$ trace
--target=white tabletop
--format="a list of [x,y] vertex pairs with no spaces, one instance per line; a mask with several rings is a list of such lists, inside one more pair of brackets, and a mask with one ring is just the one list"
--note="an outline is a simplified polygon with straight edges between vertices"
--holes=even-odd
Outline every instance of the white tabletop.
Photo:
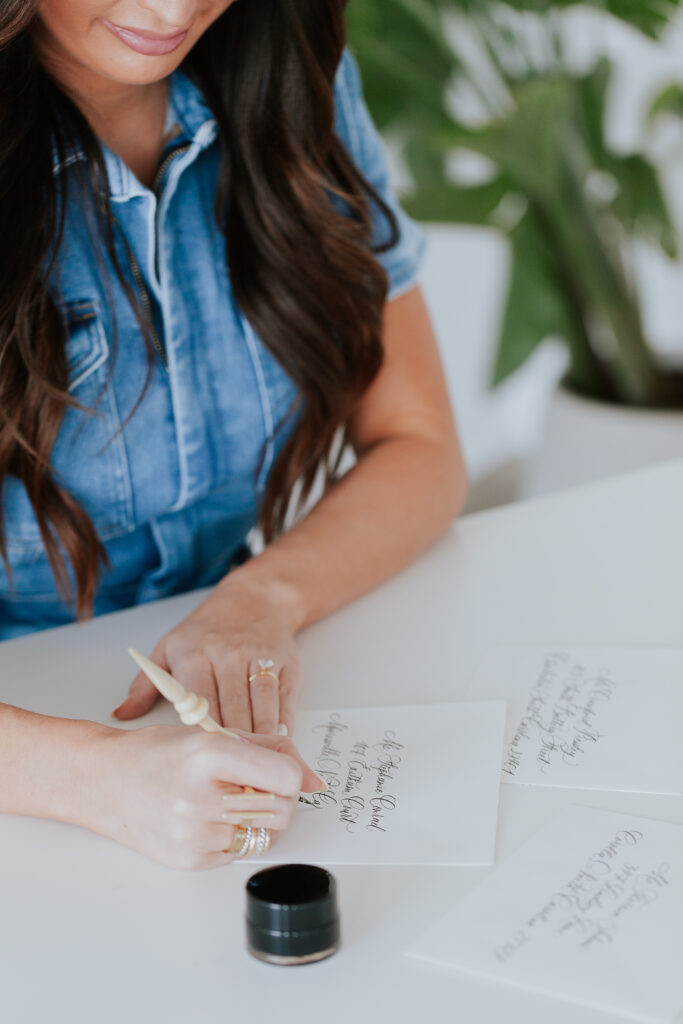
[[[231,1021],[366,1022],[378,1014],[380,1021],[410,1022],[448,1017],[470,1024],[523,1021],[527,1024],[598,1024],[622,1019],[466,977],[403,957],[401,951],[491,868],[333,867],[339,885],[343,946],[335,956],[317,965],[287,969],[261,964],[245,952],[243,886],[255,862],[198,873],[176,873],[77,826],[0,814],[0,1018],[8,1024],[158,1024],[224,1024]],[[679,646],[683,643],[683,463],[669,463],[603,483],[465,518],[415,563],[391,581],[306,631],[299,639],[304,671],[303,708],[459,700],[479,659],[489,646],[499,642]],[[133,674],[126,646],[150,650],[158,637],[201,599],[199,592],[0,645],[0,700],[45,713],[110,722],[109,711],[124,697]],[[505,786],[501,792],[497,860],[507,856],[566,803],[582,803],[683,823],[681,798]],[[177,720],[167,705],[130,725]]]

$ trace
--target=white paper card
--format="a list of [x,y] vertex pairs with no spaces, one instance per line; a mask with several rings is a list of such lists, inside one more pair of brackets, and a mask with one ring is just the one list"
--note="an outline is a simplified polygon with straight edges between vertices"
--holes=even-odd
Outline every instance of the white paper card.
[[312,796],[310,804],[299,804],[294,821],[262,861],[299,861],[335,864],[490,865],[494,860],[505,707],[504,702],[479,702],[298,712],[293,739],[305,760],[328,784],[329,792]]
[[683,826],[582,807],[569,807],[492,873],[409,950],[408,954],[552,996],[644,1021],[671,1022],[683,1006]]
[[663,794],[682,794],[683,786],[683,651],[640,648],[564,648],[508,646],[492,649],[479,668],[467,695],[472,699],[506,698],[508,706],[502,776],[503,782],[549,786]]

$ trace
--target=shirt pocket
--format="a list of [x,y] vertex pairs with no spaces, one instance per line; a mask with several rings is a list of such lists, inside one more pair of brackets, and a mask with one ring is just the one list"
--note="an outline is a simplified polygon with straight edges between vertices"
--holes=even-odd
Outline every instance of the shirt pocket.
[[84,384],[89,376],[97,371],[108,358],[109,350],[104,331],[94,302],[90,300],[62,304],[62,314],[66,320],[68,332],[66,345],[69,374],[68,391],[73,392]]
[[[72,398],[84,408],[67,407],[50,456],[50,463],[56,479],[89,515],[101,539],[106,540],[132,529],[134,524],[131,481],[113,384],[110,378],[110,351],[98,298],[56,302],[66,326],[66,352],[68,368],[68,390]],[[7,553],[13,572],[13,588],[0,571],[0,592],[41,594],[54,593],[56,588],[46,559],[40,531],[23,483],[13,476],[4,479],[2,497]]]

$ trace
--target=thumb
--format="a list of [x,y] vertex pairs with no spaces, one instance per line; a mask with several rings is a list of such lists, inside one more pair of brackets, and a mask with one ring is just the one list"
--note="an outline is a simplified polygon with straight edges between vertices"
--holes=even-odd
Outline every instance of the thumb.
[[128,695],[122,703],[111,712],[111,717],[125,720],[141,716],[150,710],[160,695],[158,690],[143,673],[139,672],[131,684]]
[[329,788],[322,778],[321,778],[307,765],[302,760],[303,774],[301,787],[301,791],[305,793],[312,793],[321,791],[325,792]]

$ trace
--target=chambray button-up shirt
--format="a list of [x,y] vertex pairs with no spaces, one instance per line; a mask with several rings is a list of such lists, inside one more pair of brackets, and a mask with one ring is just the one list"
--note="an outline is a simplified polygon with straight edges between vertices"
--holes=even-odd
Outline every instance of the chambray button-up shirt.
[[[69,407],[52,451],[51,464],[60,482],[89,513],[108,553],[110,568],[102,573],[94,608],[98,614],[215,583],[248,555],[246,536],[255,524],[268,473],[293,425],[275,432],[295,395],[295,386],[236,307],[226,266],[225,241],[212,213],[220,158],[215,119],[198,88],[179,67],[171,74],[167,123],[169,133],[153,190],[145,187],[115,153],[101,142],[107,170],[121,268],[130,271],[130,284],[149,296],[150,314],[168,362],[155,359],[151,382],[138,409],[127,422],[148,370],[143,336],[107,256],[105,274],[94,258],[76,188],[68,192],[64,235],[48,286],[68,325],[69,391],[81,405],[96,408],[96,416]],[[73,621],[75,610],[60,600],[24,486],[13,476],[4,481],[2,496],[11,579],[0,567],[0,639]],[[396,213],[401,231],[400,243],[379,257],[389,274],[391,299],[414,285],[426,245],[423,229],[405,214],[390,187],[383,147],[365,104],[356,61],[346,49],[335,80],[336,131],[363,173]],[[60,165],[55,154],[54,174],[66,174],[84,154],[75,146]],[[386,239],[386,221],[377,213],[375,241]],[[116,311],[117,335],[114,343],[112,306]],[[257,479],[254,473],[265,450]]]

